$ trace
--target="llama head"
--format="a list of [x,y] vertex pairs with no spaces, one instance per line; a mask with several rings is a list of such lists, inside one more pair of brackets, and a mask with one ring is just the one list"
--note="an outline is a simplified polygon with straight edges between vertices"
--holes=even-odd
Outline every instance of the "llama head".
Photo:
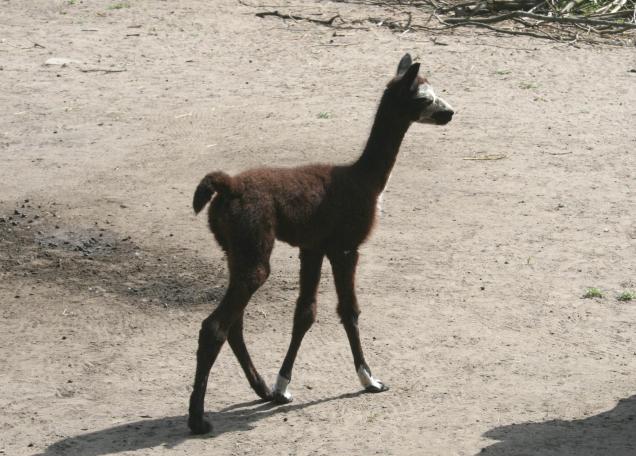
[[449,103],[437,96],[429,82],[424,78],[418,75],[420,64],[412,62],[411,56],[407,53],[400,61],[397,70],[397,74],[393,80],[389,82],[387,89],[396,101],[400,112],[414,122],[441,125],[447,124],[452,118],[454,112]]

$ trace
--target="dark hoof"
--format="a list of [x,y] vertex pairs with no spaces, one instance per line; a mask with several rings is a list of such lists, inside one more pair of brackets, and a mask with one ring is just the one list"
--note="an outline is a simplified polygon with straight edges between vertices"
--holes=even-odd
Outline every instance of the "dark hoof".
[[206,434],[212,430],[212,425],[206,420],[202,418],[198,419],[189,418],[188,425],[192,433],[196,435]]
[[280,393],[276,392],[273,395],[273,402],[274,402],[281,405],[290,403],[294,400],[293,399],[291,395],[286,396]]
[[379,393],[384,392],[389,390],[389,388],[387,385],[380,383],[379,387],[372,385],[367,386],[365,389],[366,392],[371,393]]
[[263,400],[268,402],[274,400],[274,396],[270,388],[263,384],[256,388],[254,388],[254,390],[259,397]]

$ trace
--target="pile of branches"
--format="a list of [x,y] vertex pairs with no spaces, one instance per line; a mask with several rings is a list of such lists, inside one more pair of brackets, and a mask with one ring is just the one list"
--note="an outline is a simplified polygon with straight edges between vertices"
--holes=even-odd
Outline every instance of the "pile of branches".
[[[496,32],[515,35],[524,35],[561,41],[585,41],[592,42],[605,41],[620,34],[632,37],[636,34],[636,0],[433,0],[333,0],[344,3],[359,3],[402,8],[407,7],[430,12],[429,20],[422,25],[413,23],[411,13],[407,13],[408,20],[401,22],[382,21],[384,25],[393,29],[439,31],[462,27],[473,27],[489,29]],[[437,23],[431,24],[433,18]]]
[[[501,32],[525,30],[531,29],[530,34],[543,38],[560,39],[573,39],[593,35],[602,37],[636,31],[636,0],[477,0],[455,4],[444,4],[440,1],[435,8],[441,23],[450,26],[462,25],[487,28]],[[503,28],[494,25],[508,21],[509,27]],[[451,17],[439,17],[443,15]]]

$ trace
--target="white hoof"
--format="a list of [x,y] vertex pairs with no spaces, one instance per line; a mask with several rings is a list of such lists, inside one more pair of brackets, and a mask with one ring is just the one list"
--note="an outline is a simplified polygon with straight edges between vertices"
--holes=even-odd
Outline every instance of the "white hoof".
[[377,391],[375,392],[386,391],[388,388],[378,379],[373,377],[368,370],[361,365],[357,372],[361,384],[367,391]]
[[279,374],[275,383],[272,389],[274,398],[275,401],[285,403],[291,402],[294,399],[288,388],[290,381],[284,377]]

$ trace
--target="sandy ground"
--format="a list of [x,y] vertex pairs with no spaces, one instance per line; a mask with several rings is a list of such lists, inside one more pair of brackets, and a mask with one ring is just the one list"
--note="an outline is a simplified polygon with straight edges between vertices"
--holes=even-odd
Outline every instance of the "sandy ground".
[[[634,48],[570,46],[522,38],[502,38],[466,30],[432,40],[424,34],[397,35],[383,27],[335,31],[320,25],[253,16],[272,7],[249,7],[230,1],[30,1],[2,0],[0,8],[0,354],[0,454],[13,455],[304,455],[309,454],[597,456],[636,455],[636,303],[616,301],[619,292],[636,289],[636,73]],[[381,395],[361,394],[344,333],[336,317],[333,284],[325,264],[319,298],[319,321],[306,337],[294,372],[292,405],[278,406],[257,402],[230,350],[224,348],[212,372],[206,406],[215,428],[211,436],[190,437],[185,422],[199,324],[221,298],[226,282],[225,263],[202,218],[193,217],[190,195],[204,173],[218,168],[233,173],[251,166],[351,161],[363,147],[380,93],[405,50],[418,57],[430,81],[459,111],[448,127],[414,125],[406,137],[384,201],[384,212],[371,240],[363,248],[358,280],[363,342],[370,366],[392,389]],[[297,286],[298,252],[279,243],[272,258],[273,275],[249,305],[246,326],[248,346],[262,374],[273,381],[288,345]],[[338,12],[349,18],[398,14],[387,9],[327,2],[282,4],[277,9],[326,18]],[[601,287],[604,298],[581,299],[586,287]],[[44,65],[52,57],[74,60],[64,66]],[[505,156],[498,160],[464,160],[487,155]]]

